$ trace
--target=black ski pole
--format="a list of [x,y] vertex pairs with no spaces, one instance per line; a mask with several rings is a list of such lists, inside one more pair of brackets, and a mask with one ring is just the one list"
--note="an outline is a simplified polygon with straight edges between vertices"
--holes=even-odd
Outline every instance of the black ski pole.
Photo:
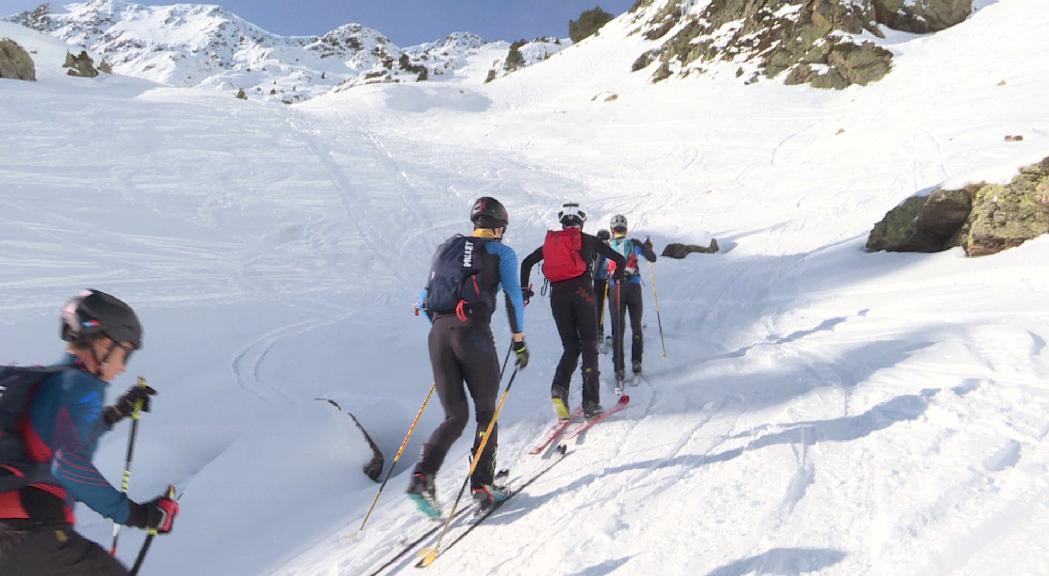
[[[147,531],[147,535],[145,540],[133,566],[129,573],[129,576],[136,576],[139,571],[154,538],[158,534],[157,529],[151,528]],[[175,499],[175,489],[173,485],[169,485],[167,493],[167,497],[171,499]]]
[[[129,437],[124,468],[121,485],[121,491],[126,495],[129,489],[130,475],[130,471],[133,458],[133,450],[136,439],[138,426],[141,413],[142,401],[136,400],[131,416],[132,422]],[[121,526],[119,523],[114,523],[113,534],[113,539],[110,552],[111,556],[116,556]],[[147,385],[145,378],[139,376],[137,382],[138,387],[146,387]]]

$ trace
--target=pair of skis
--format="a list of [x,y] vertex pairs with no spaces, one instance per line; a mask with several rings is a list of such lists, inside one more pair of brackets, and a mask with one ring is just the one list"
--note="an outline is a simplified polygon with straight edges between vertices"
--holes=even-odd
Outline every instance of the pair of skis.
[[[630,396],[625,394],[620,396],[616,404],[606,410],[600,415],[580,423],[577,421],[582,415],[582,408],[577,408],[573,413],[571,418],[558,420],[541,442],[528,451],[530,455],[537,455],[543,453],[561,439],[570,440],[584,433],[594,426],[610,416],[626,408],[629,404]],[[572,429],[572,423],[573,424],[580,424]]]
[[[419,568],[426,567],[435,560],[438,555],[442,554],[466,537],[473,530],[496,511],[504,504],[541,477],[571,453],[564,444],[557,446],[558,457],[544,466],[532,475],[524,478],[519,477],[509,480],[507,484],[508,492],[507,498],[491,506],[478,514],[474,507],[466,506],[457,511],[452,519],[452,524],[457,524],[472,513],[473,518],[462,532],[438,550],[426,547],[417,554],[422,558],[414,565]],[[438,523],[433,526],[404,546],[396,554],[370,573],[369,576],[377,576],[385,570],[396,563],[442,528],[443,523]],[[437,552],[429,562],[424,562],[431,554]]]

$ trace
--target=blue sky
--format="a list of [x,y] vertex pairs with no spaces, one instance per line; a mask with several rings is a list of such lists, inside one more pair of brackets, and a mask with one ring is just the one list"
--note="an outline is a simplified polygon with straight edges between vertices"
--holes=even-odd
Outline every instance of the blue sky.
[[[310,35],[321,34],[342,24],[354,22],[379,30],[399,45],[406,46],[442,38],[452,31],[468,31],[478,34],[487,40],[511,40],[548,35],[567,37],[568,20],[577,18],[580,13],[597,5],[617,16],[628,9],[635,0],[228,0],[224,2],[206,1],[190,3],[219,4],[245,19],[271,32],[283,35]],[[0,0],[0,14],[10,14],[34,8],[44,0]],[[140,0],[134,3],[153,5],[175,4],[174,0]],[[73,2],[52,0],[53,7]]]

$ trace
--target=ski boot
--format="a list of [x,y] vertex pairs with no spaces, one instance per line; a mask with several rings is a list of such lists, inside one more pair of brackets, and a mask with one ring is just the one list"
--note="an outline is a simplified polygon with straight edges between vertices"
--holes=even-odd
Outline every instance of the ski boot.
[[603,414],[603,409],[599,403],[600,402],[589,400],[583,400],[583,410],[585,419],[588,421],[599,417]]
[[614,390],[617,395],[622,395],[624,389],[625,379],[625,370],[615,370],[615,383]]
[[561,420],[566,420],[571,418],[568,402],[568,390],[559,386],[553,386],[551,392],[553,409],[557,417]]
[[633,386],[639,386],[640,382],[642,370],[642,365],[640,361],[633,361],[632,366],[633,378],[631,384]]
[[493,485],[482,485],[472,489],[472,496],[475,507],[475,514],[482,515],[488,512],[494,507],[496,507],[509,498],[510,494],[509,490],[505,487],[501,487]]
[[436,499],[435,487],[432,475],[420,472],[415,472],[412,478],[407,492],[409,496],[416,504],[418,508],[422,513],[435,520],[439,520],[442,516],[439,505]]

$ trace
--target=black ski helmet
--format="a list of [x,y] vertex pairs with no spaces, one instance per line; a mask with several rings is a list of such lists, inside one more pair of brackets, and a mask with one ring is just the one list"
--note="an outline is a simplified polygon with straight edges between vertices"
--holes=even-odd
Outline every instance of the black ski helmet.
[[610,232],[606,229],[600,229],[597,233],[597,238],[602,241],[606,241],[610,240]]
[[471,222],[477,227],[482,228],[503,228],[508,226],[508,215],[504,206],[497,200],[491,197],[484,196],[479,198],[475,201],[471,210],[470,217]]
[[97,290],[89,289],[79,294],[67,303],[62,313],[61,332],[62,339],[69,342],[76,342],[94,334],[104,334],[117,343],[129,342],[135,349],[141,348],[143,332],[141,325],[134,311],[126,303],[115,297]]

